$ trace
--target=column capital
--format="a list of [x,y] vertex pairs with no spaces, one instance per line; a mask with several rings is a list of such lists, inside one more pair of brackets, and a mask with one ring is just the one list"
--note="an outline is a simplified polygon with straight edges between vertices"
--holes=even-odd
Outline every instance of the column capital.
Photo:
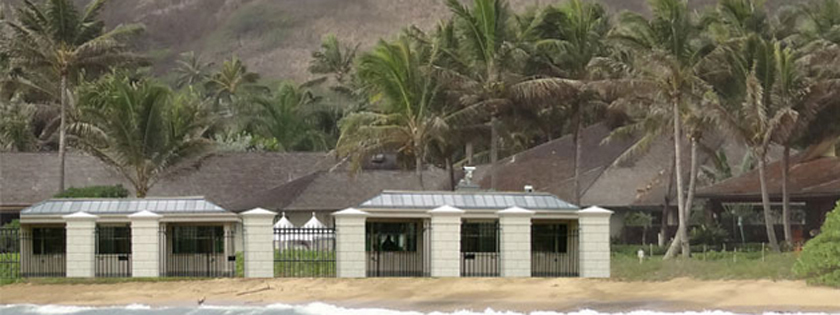
[[255,218],[268,217],[272,218],[276,216],[278,214],[275,212],[271,211],[261,208],[257,208],[241,213],[240,215],[244,217],[250,217]]
[[132,214],[127,216],[130,220],[159,220],[163,217],[162,216],[158,214],[151,211],[145,210],[144,210]]
[[62,218],[66,221],[96,221],[99,217],[95,215],[86,212],[80,211],[71,214],[62,216]]
[[614,212],[597,206],[593,206],[588,208],[578,211],[577,212],[578,215],[584,217],[582,216],[591,217],[607,217],[611,216]]
[[369,213],[364,211],[353,208],[349,208],[333,213],[332,215],[336,217],[360,217],[364,218],[370,215],[369,214]]
[[459,216],[464,215],[465,211],[457,208],[446,205],[444,205],[429,211],[427,213],[433,216]]
[[535,211],[528,210],[518,207],[511,207],[497,212],[495,213],[501,217],[532,217],[535,213]]

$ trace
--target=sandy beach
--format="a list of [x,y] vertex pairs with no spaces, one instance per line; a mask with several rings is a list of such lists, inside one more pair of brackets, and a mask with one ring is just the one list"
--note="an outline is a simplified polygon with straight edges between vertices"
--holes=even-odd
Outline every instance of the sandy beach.
[[197,299],[206,298],[206,304],[223,305],[263,305],[275,303],[304,304],[311,302],[323,302],[349,307],[377,307],[401,310],[444,311],[485,309],[523,311],[569,311],[587,308],[602,311],[652,310],[676,311],[726,310],[735,312],[794,311],[840,312],[840,290],[808,286],[802,281],[702,281],[687,279],[678,279],[665,282],[623,282],[608,280],[578,279],[504,279],[498,278],[474,279],[228,279],[170,282],[137,282],[105,284],[15,284],[0,287],[0,304],[52,304],[94,306],[125,305],[135,303],[157,306],[195,306]]

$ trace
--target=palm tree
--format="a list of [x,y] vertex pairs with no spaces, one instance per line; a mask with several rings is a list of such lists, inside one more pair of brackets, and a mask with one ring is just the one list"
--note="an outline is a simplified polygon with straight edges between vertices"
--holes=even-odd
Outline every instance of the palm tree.
[[9,100],[0,99],[0,151],[15,151],[22,152],[31,151],[36,147],[37,141],[31,129],[30,122],[35,113],[35,106],[21,100],[18,95]]
[[[697,69],[711,49],[708,43],[702,39],[699,25],[690,15],[686,0],[647,0],[653,16],[649,19],[638,14],[626,12],[622,13],[619,24],[610,35],[620,47],[637,52],[634,62],[640,66],[634,74],[636,79],[650,82],[656,86],[656,92],[647,98],[646,103],[655,108],[660,108],[658,116],[646,118],[648,120],[658,117],[660,122],[671,121],[670,126],[673,130],[676,188],[679,224],[677,234],[665,258],[672,258],[680,247],[685,258],[691,255],[688,240],[688,220],[697,174],[696,162],[692,162],[687,198],[682,168],[682,147],[684,115],[689,104],[702,100],[709,87],[697,76]],[[696,161],[696,145],[699,140],[691,133],[692,159]],[[663,126],[651,128],[659,130]]]
[[205,84],[208,90],[214,94],[217,105],[224,106],[224,108],[219,108],[216,110],[224,111],[228,116],[233,114],[238,110],[233,106],[242,97],[243,93],[258,92],[265,92],[267,89],[256,84],[260,78],[259,73],[249,72],[244,64],[238,57],[234,56],[229,60],[225,60],[220,69],[209,77]]
[[359,45],[351,48],[342,45],[334,34],[328,34],[322,41],[320,50],[313,52],[309,67],[309,72],[316,74],[332,74],[337,84],[340,86],[345,84],[348,76],[352,74],[353,65]]
[[65,135],[69,85],[71,80],[82,76],[100,73],[111,66],[141,62],[141,58],[128,52],[128,47],[121,41],[128,36],[136,34],[142,30],[141,25],[120,25],[106,33],[104,22],[97,19],[107,0],[97,0],[90,2],[82,13],[70,0],[51,0],[42,5],[36,4],[30,0],[24,0],[23,5],[17,9],[16,16],[17,20],[5,20],[6,25],[11,29],[11,39],[8,45],[3,46],[12,63],[29,71],[42,73],[59,81],[58,93],[60,106],[59,149],[59,192],[64,190],[66,142]]
[[176,79],[176,87],[182,87],[196,85],[203,82],[207,79],[207,71],[209,67],[212,67],[213,63],[206,63],[202,62],[200,56],[191,51],[186,53],[181,54],[181,58],[176,62],[177,66],[174,71],[178,75]]
[[341,134],[336,149],[339,156],[351,156],[354,168],[358,168],[365,157],[387,150],[395,150],[403,156],[414,158],[414,165],[421,187],[423,183],[422,174],[428,146],[435,136],[448,127],[441,115],[433,110],[441,96],[439,85],[434,78],[423,72],[423,68],[428,68],[436,54],[423,54],[412,46],[409,37],[401,36],[398,40],[391,42],[380,41],[372,51],[361,56],[358,65],[358,74],[375,105],[377,110],[349,114],[341,123]]
[[80,91],[79,121],[70,128],[79,146],[105,163],[115,168],[134,186],[138,198],[145,197],[149,190],[179,162],[202,155],[209,149],[211,141],[202,137],[210,124],[210,117],[197,96],[193,94],[175,95],[166,87],[143,77],[137,81],[122,74],[109,74],[97,81],[83,86]]
[[255,95],[250,102],[258,108],[249,127],[259,136],[276,139],[281,151],[302,151],[325,150],[331,148],[332,142],[325,133],[318,129],[316,123],[320,100],[310,92],[297,87],[292,82],[285,82],[271,95]]
[[[540,40],[536,44],[539,51],[538,56],[544,58],[543,64],[548,65],[548,75],[567,79],[576,80],[584,84],[596,79],[590,65],[596,58],[606,56],[607,52],[606,38],[610,27],[609,19],[605,9],[602,5],[578,0],[572,0],[560,6],[547,6],[542,13],[541,23],[538,27]],[[586,105],[598,104],[591,98],[583,95],[595,96],[590,93],[580,93],[581,97],[564,100],[571,110],[571,120],[575,150],[574,159],[574,179],[573,200],[574,204],[580,204],[580,164],[582,153],[581,143],[584,124],[584,112]]]

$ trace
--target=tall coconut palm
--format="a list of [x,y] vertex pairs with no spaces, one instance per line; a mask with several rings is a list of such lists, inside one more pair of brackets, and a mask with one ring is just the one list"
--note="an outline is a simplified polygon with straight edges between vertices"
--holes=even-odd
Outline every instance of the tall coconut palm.
[[[513,111],[532,111],[555,99],[575,96],[578,91],[577,83],[558,78],[538,78],[523,76],[517,71],[525,53],[520,46],[536,29],[537,21],[516,29],[512,25],[510,8],[505,0],[474,0],[471,9],[456,0],[448,0],[447,5],[453,14],[452,34],[458,39],[457,51],[443,49],[450,61],[458,65],[449,69],[438,67],[440,74],[449,78],[447,89],[460,95],[461,104],[474,112],[491,112],[489,126],[491,130],[490,153],[491,164],[495,165],[498,158],[498,117],[511,116],[503,114]],[[497,178],[494,167],[490,175],[492,189],[497,188]]]
[[332,74],[337,84],[341,86],[345,84],[347,79],[352,73],[353,64],[359,45],[352,47],[343,46],[334,34],[328,34],[322,41],[320,50],[313,52],[309,67],[309,72],[316,74]]
[[[538,51],[538,56],[545,60],[541,64],[548,65],[548,75],[578,81],[584,84],[588,83],[596,79],[590,65],[597,58],[606,56],[608,52],[606,40],[610,27],[609,19],[605,9],[602,5],[580,0],[573,0],[559,6],[549,6],[544,9],[538,31],[540,40],[536,43]],[[571,122],[573,133],[573,142],[575,147],[574,162],[574,177],[573,200],[574,204],[580,204],[580,168],[582,153],[581,147],[585,105],[590,104],[599,104],[589,97],[582,97],[586,95],[592,96],[592,93],[580,93],[580,97],[564,100],[571,112]]]
[[181,87],[196,85],[204,82],[207,78],[208,74],[207,72],[209,67],[213,65],[212,63],[206,63],[202,62],[200,57],[193,51],[181,54],[181,58],[176,61],[177,66],[174,70],[177,75],[175,85],[180,88]]
[[225,60],[220,69],[209,77],[205,84],[206,88],[213,94],[218,106],[217,111],[221,111],[228,115],[234,115],[237,111],[236,104],[245,94],[256,92],[267,92],[266,88],[257,84],[260,78],[258,73],[248,71],[247,67],[238,57],[234,56],[229,60]]
[[[673,257],[678,249],[682,250],[683,256],[688,257],[690,253],[688,238],[688,219],[692,198],[686,198],[682,162],[683,151],[682,147],[684,114],[689,103],[701,99],[708,89],[704,83],[697,75],[697,69],[711,48],[701,35],[701,30],[696,20],[691,17],[685,0],[648,0],[648,5],[652,13],[650,20],[636,13],[624,12],[620,17],[619,25],[613,31],[611,36],[619,46],[637,52],[635,62],[639,65],[635,74],[636,78],[651,82],[657,87],[656,92],[649,100],[653,106],[671,108],[666,117],[672,122],[669,126],[673,129],[676,188],[679,224],[677,234],[665,258]],[[689,197],[693,196],[696,168],[692,167],[689,184]],[[696,147],[697,138],[691,136],[692,147]]]
[[380,41],[371,51],[361,56],[358,65],[358,75],[369,93],[376,110],[354,113],[345,117],[341,124],[341,134],[336,149],[339,156],[351,156],[354,168],[358,168],[365,158],[385,150],[396,150],[400,155],[414,158],[414,166],[422,188],[423,183],[422,174],[428,146],[437,133],[448,127],[441,115],[432,110],[440,98],[440,86],[433,77],[423,73],[423,69],[429,67],[435,55],[425,55],[413,48],[410,39],[402,35],[398,40],[391,42]]
[[210,116],[197,96],[190,94],[173,95],[167,87],[147,79],[135,80],[120,74],[112,74],[82,87],[79,96],[79,121],[73,124],[70,129],[79,146],[105,163],[114,167],[134,186],[138,198],[145,197],[149,190],[179,162],[203,155],[210,147],[210,140],[201,137],[210,125]]
[[11,30],[11,41],[3,46],[12,63],[32,72],[39,72],[60,82],[57,93],[60,107],[59,148],[59,192],[64,190],[66,141],[65,134],[68,106],[68,91],[76,78],[101,72],[111,66],[141,62],[141,58],[128,52],[128,48],[123,41],[126,37],[136,34],[142,30],[141,25],[121,25],[109,31],[105,31],[105,23],[97,19],[107,0],[93,0],[81,11],[69,0],[50,0],[42,4],[37,4],[30,0],[25,0],[15,13],[16,20],[6,19],[5,23]]

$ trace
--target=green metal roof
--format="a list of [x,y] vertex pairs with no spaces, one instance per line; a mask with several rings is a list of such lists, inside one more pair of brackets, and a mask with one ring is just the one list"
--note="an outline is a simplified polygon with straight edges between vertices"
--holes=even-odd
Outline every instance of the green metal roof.
[[461,191],[449,192],[419,191],[384,191],[377,196],[362,203],[358,208],[428,209],[432,209],[445,205],[461,209],[506,209],[512,207],[535,210],[579,210],[579,207],[560,199],[553,195],[545,193],[488,192]]
[[93,214],[129,214],[145,210],[157,213],[222,213],[228,211],[202,197],[188,197],[186,198],[157,198],[135,199],[120,199],[100,198],[92,199],[88,198],[80,199],[50,199],[34,205],[21,211],[21,215],[61,215],[74,213],[82,211]]

